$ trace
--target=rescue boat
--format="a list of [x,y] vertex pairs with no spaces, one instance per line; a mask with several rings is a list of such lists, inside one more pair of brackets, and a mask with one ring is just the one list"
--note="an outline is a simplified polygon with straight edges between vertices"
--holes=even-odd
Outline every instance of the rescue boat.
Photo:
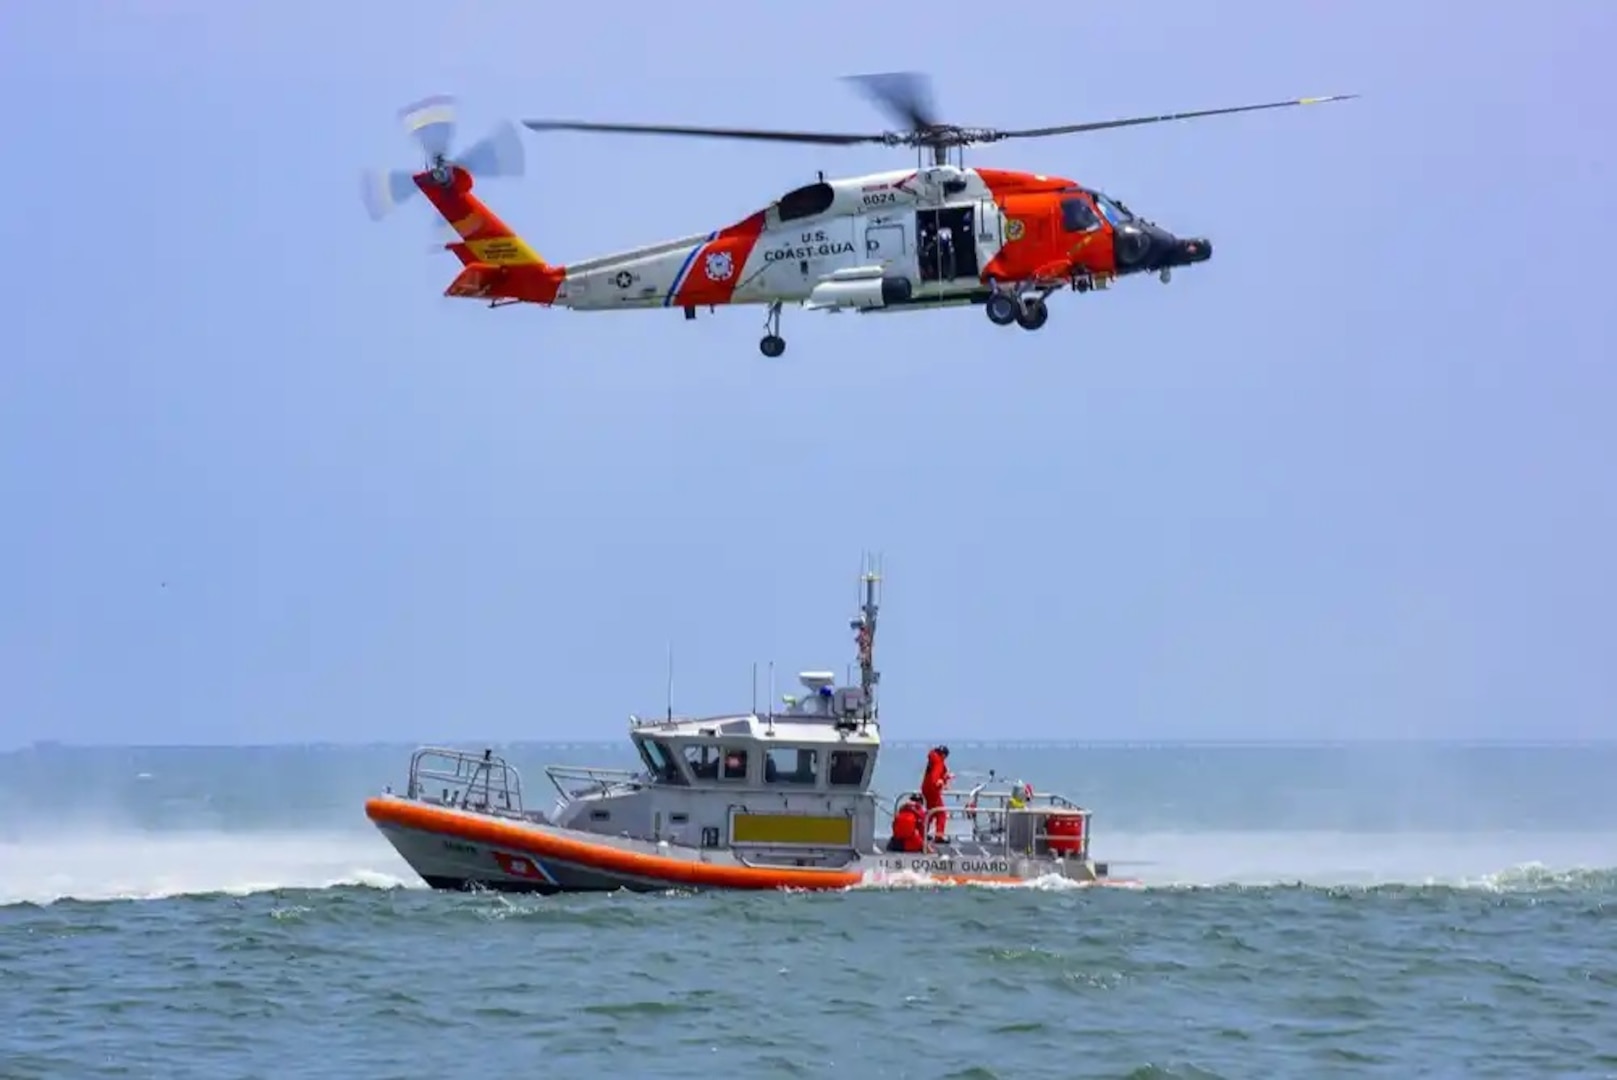
[[837,685],[832,672],[807,671],[798,675],[805,693],[784,696],[782,708],[706,717],[629,718],[629,738],[645,768],[629,770],[552,765],[544,771],[559,795],[549,809],[529,809],[518,769],[496,753],[426,745],[413,753],[403,794],[388,789],[366,801],[366,814],[413,870],[433,889],[547,893],[602,891],[840,889],[918,877],[946,883],[1020,883],[1051,876],[1081,883],[1107,884],[1109,867],[1090,858],[1090,810],[1055,793],[1034,794],[1021,784],[980,784],[967,792],[944,792],[943,805],[925,810],[923,838],[906,851],[889,833],[878,837],[878,819],[891,820],[920,793],[905,791],[888,803],[871,787],[881,746],[873,655],[879,576],[866,573],[861,613],[854,619],[860,677],[857,685]]

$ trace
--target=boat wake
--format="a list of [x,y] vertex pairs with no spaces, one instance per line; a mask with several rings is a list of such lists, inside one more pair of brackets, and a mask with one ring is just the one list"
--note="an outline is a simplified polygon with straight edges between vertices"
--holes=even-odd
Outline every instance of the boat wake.
[[424,886],[395,853],[368,833],[212,833],[113,833],[0,844],[0,906],[76,901],[153,900],[212,894],[243,895],[286,889],[320,889],[344,887],[395,888]]
[[1371,891],[1441,888],[1504,893],[1522,893],[1556,891],[1617,890],[1617,867],[1556,869],[1534,861],[1498,871],[1457,879],[1426,878],[1421,880],[1399,880],[1315,882],[1302,878],[1256,882],[1153,882],[1145,878],[1116,876],[1106,881],[1077,881],[1057,875],[1048,875],[1017,882],[966,882],[938,879],[924,873],[905,872],[867,875],[866,880],[851,890],[960,889],[1059,892],[1097,890],[1164,891],[1250,890],[1254,891],[1289,888]]
[[[1617,836],[1607,834],[1241,833],[1109,834],[1104,858],[1111,857],[1111,882],[1085,883],[1048,876],[1017,883],[947,883],[920,872],[873,874],[855,890],[973,889],[1024,891],[1242,889],[1299,887],[1364,889],[1440,887],[1508,892],[1617,889]],[[0,906],[68,901],[120,901],[338,888],[425,889],[424,884],[389,846],[367,833],[110,833],[0,843]]]
[[1617,834],[1606,832],[1490,832],[1470,833],[1411,831],[1371,833],[1279,830],[1260,832],[1167,832],[1107,834],[1106,853],[1114,875],[1138,879],[1151,887],[1293,887],[1350,888],[1435,886],[1478,889],[1589,887],[1617,885]]

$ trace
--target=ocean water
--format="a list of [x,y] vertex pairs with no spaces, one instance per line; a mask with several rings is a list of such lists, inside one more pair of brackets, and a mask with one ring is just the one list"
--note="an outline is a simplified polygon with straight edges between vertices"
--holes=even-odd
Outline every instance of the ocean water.
[[[1095,855],[1140,884],[1130,889],[942,887],[920,881],[827,894],[670,894],[540,898],[430,893],[363,818],[362,799],[389,783],[402,787],[409,747],[98,749],[39,747],[0,756],[0,1077],[418,1077],[459,1071],[553,1077],[1026,1077],[1617,1076],[1617,746],[1090,747],[953,742],[958,771],[997,769],[1093,807]],[[544,763],[629,765],[626,746],[522,745],[499,748],[523,770],[531,805],[551,802]],[[924,745],[888,744],[876,784],[894,792],[919,777]]]

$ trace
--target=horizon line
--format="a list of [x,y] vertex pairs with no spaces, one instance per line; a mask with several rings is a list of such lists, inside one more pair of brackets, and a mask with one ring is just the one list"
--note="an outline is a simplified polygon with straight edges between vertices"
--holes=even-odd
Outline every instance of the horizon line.
[[[882,749],[925,749],[945,743],[964,749],[1135,749],[1342,749],[1376,747],[1411,747],[1531,749],[1617,748],[1617,735],[1561,738],[1531,737],[1404,736],[1325,738],[1138,738],[1057,739],[1034,737],[985,738],[945,736],[926,739],[897,739],[882,742]],[[320,740],[269,742],[79,742],[45,738],[0,749],[0,755],[67,750],[217,750],[398,749],[411,751],[426,746],[508,748],[513,747],[598,748],[632,749],[626,739],[531,738],[501,739],[477,738],[414,740],[393,738],[382,740]]]

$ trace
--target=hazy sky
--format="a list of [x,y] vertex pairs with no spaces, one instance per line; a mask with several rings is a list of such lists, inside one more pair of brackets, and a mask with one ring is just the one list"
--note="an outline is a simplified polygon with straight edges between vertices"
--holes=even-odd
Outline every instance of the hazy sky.
[[[679,710],[746,708],[753,660],[780,672],[846,664],[861,550],[881,550],[889,577],[878,648],[889,737],[1595,736],[1617,733],[1617,399],[1611,285],[1617,241],[1616,7],[1593,0],[1541,4],[1255,2],[876,7],[864,2],[608,5],[54,0],[0,12],[0,88],[8,99],[3,310],[11,333],[0,375],[0,743],[617,737],[627,713],[661,710],[670,640]],[[374,225],[358,201],[358,170],[419,160],[394,112],[425,93],[457,93],[467,142],[503,115],[881,129],[887,121],[838,76],[896,68],[930,71],[947,116],[966,125],[1035,125],[1346,91],[1361,101],[971,150],[967,162],[1058,173],[1103,187],[1169,228],[1214,239],[1211,264],[1082,298],[1060,294],[1042,332],[995,328],[975,309],[883,317],[785,312],[786,357],[759,356],[762,309],[591,315],[443,300],[457,263],[436,253],[424,203]],[[529,176],[484,184],[480,193],[553,262],[717,227],[814,176],[906,166],[910,153],[525,133]]]

